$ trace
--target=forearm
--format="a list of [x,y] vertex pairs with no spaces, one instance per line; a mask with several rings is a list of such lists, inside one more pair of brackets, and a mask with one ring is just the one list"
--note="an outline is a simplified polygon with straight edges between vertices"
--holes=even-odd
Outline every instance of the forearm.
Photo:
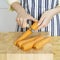
[[60,13],[60,6],[58,6],[56,7],[57,13]]
[[59,13],[60,13],[60,6],[57,6],[57,7],[53,9],[55,13],[55,15]]
[[24,8],[19,4],[21,3],[15,2],[10,6],[18,13],[25,13],[25,12]]

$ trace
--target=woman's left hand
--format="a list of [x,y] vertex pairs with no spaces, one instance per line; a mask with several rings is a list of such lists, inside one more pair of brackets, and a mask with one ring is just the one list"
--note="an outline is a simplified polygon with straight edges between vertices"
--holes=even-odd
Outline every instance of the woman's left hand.
[[50,9],[52,10],[49,10],[42,14],[42,15],[38,23],[39,28],[37,29],[40,29],[47,26],[50,21],[54,15],[55,15],[56,11],[55,9]]

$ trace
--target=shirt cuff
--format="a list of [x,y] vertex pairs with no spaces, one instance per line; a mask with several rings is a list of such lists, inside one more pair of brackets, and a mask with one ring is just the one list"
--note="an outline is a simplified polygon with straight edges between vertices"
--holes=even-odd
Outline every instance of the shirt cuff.
[[9,8],[10,11],[14,11],[14,9],[10,6],[15,2],[21,2],[18,0],[7,0],[7,3],[10,5]]
[[17,0],[7,0],[8,4],[11,5],[15,2],[20,2]]

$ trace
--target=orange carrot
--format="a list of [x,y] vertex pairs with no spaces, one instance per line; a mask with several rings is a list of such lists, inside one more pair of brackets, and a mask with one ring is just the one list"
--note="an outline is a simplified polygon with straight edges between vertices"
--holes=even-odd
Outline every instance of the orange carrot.
[[35,30],[38,29],[38,22],[35,22],[31,27],[31,29]]
[[40,49],[52,39],[49,37],[47,38],[46,38],[42,40],[35,43],[33,47],[35,48],[33,49]]
[[18,42],[24,39],[25,39],[33,33],[29,30],[28,30],[22,34],[14,43],[16,46]]
[[36,39],[39,35],[31,37],[27,39],[25,39],[23,40],[18,42],[17,45],[17,46],[21,48],[21,46],[25,43],[29,42]]
[[36,38],[36,39],[23,44],[22,47],[22,49],[26,51],[26,50],[30,50],[37,41],[39,41],[44,38],[44,36],[40,36]]
[[36,22],[30,27],[32,28],[30,28],[25,32],[16,40],[14,44],[17,45],[17,41],[18,42],[22,40],[25,39],[32,34],[32,33],[31,29],[36,30],[38,26],[38,22]]

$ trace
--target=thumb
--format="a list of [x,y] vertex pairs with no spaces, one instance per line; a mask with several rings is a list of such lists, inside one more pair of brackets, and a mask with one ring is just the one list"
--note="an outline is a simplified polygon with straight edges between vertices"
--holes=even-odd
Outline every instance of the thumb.
[[45,16],[42,16],[39,21],[38,24],[38,26],[42,24],[45,18]]
[[29,15],[29,18],[27,18],[34,22],[38,22],[38,20]]

